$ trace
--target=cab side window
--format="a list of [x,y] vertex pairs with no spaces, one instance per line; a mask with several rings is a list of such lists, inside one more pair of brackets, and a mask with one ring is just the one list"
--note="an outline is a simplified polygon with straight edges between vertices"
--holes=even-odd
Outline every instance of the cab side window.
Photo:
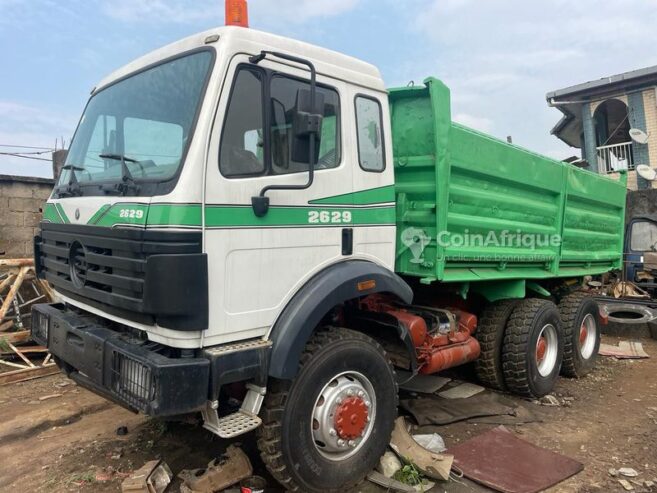
[[[274,175],[307,172],[308,162],[295,162],[293,124],[299,91],[307,91],[311,88],[308,81],[255,67],[240,66],[235,77],[226,113],[221,139],[219,160],[220,170],[225,177],[232,178],[265,175]],[[341,159],[340,111],[339,96],[336,90],[323,86],[317,86],[317,91],[324,103],[322,110],[324,118],[315,169],[327,169],[339,166]]]
[[235,177],[264,174],[265,170],[263,125],[264,115],[262,100],[263,96],[263,75],[261,71],[241,68],[235,77],[222,134],[220,154],[220,169],[222,174],[227,177]]
[[[292,158],[293,133],[293,118],[298,90],[310,90],[309,82],[279,75],[274,75],[271,80],[271,129],[272,161],[271,174],[283,174],[307,171],[308,163],[295,162]],[[339,98],[336,91],[323,87],[317,87],[317,93],[323,96],[324,101],[322,130],[316,169],[324,169],[337,167],[340,162],[339,105]]]
[[375,99],[364,96],[357,96],[355,100],[357,130],[359,161],[361,168],[366,171],[377,172],[382,172],[385,168],[385,160],[383,134],[383,126],[382,111],[380,103]]

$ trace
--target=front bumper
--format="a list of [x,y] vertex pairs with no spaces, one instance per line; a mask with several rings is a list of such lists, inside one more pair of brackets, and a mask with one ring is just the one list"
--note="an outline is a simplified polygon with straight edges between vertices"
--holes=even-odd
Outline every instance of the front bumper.
[[99,325],[95,319],[75,313],[62,304],[41,304],[33,306],[32,317],[32,338],[48,348],[67,375],[82,386],[133,411],[139,411],[152,416],[167,416],[187,413],[200,410],[207,403],[210,374],[210,360],[203,358],[170,358],[157,352],[158,347],[152,343],[136,339]]

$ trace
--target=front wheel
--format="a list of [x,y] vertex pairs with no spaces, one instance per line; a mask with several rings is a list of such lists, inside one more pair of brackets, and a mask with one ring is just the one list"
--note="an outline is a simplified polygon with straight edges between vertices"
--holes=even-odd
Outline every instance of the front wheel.
[[268,470],[288,491],[317,492],[342,492],[360,482],[375,466],[384,453],[389,442],[397,412],[397,385],[393,367],[380,345],[363,334],[343,328],[330,328],[316,333],[308,343],[302,357],[300,371],[293,382],[274,381],[271,385],[264,403],[263,424],[259,430],[258,446]]

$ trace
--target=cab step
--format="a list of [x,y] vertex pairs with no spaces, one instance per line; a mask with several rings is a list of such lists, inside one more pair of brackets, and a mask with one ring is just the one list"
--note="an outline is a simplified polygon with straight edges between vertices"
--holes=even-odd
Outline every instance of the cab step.
[[203,427],[224,439],[232,438],[249,432],[256,429],[262,424],[262,420],[258,415],[267,389],[250,383],[247,386],[247,393],[239,410],[227,416],[219,417],[217,412],[218,406],[218,401],[208,401],[206,407],[202,412],[204,422]]
[[257,416],[241,410],[219,419],[216,424],[216,427],[209,427],[207,422],[204,427],[215,433],[220,437],[226,439],[232,438],[249,432],[259,427],[262,423],[261,418]]

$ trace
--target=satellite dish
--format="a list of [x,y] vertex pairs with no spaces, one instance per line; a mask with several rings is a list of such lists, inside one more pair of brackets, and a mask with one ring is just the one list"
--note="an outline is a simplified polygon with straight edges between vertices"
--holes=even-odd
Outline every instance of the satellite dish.
[[655,181],[657,178],[657,171],[649,166],[641,164],[636,166],[636,170],[639,175],[643,178],[648,181]]
[[632,140],[637,143],[640,144],[647,144],[649,139],[649,136],[642,130],[637,128],[633,128],[629,130],[629,134]]

